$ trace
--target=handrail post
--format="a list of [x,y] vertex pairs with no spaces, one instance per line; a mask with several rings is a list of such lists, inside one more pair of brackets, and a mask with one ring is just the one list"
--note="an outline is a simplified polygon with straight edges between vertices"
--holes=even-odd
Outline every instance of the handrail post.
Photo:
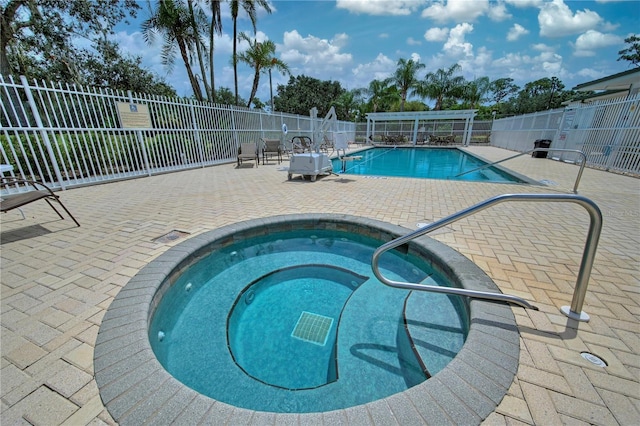
[[573,320],[588,322],[590,318],[588,314],[582,310],[588,284],[602,227],[602,213],[596,204],[591,200],[584,198],[584,206],[590,214],[590,225],[577,280],[570,306],[561,306],[562,313]]
[[578,173],[574,184],[573,193],[576,194],[578,193],[578,187],[586,164],[587,158],[586,154],[580,150],[568,149],[542,148],[535,148],[528,151],[517,154],[500,160],[485,164],[479,167],[458,174],[454,177],[457,177],[493,166],[498,164],[521,156],[530,154],[534,152],[573,152],[578,154],[582,156],[582,159]]
[[456,288],[433,286],[389,280],[381,274],[378,265],[380,256],[385,252],[425,234],[499,203],[508,201],[567,202],[573,202],[580,205],[588,211],[590,218],[590,225],[578,277],[573,296],[571,306],[563,306],[560,311],[570,318],[579,321],[589,321],[589,315],[582,310],[588,284],[602,227],[602,213],[596,204],[588,198],[582,196],[569,194],[504,194],[491,198],[439,220],[417,230],[388,242],[376,249],[372,258],[372,269],[376,277],[384,284],[392,287],[415,290],[452,294],[511,303],[527,308],[537,309],[525,300],[516,296],[499,293],[483,292]]

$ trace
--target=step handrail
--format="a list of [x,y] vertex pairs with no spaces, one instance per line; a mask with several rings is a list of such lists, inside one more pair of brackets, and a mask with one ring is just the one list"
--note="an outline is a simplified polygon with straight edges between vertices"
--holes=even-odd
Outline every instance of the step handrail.
[[552,151],[556,152],[573,152],[581,155],[582,159],[579,170],[576,180],[574,184],[573,193],[576,194],[579,192],[577,190],[582,176],[585,165],[586,165],[587,157],[585,153],[579,150],[569,149],[543,148],[534,148],[534,149],[511,156],[507,158],[483,165],[474,169],[463,172],[456,175],[455,177],[457,177],[489,167],[521,156],[530,154],[534,152],[548,152]]
[[571,202],[579,205],[586,209],[590,217],[590,224],[577,280],[572,299],[571,306],[562,306],[561,311],[569,318],[580,321],[589,321],[589,317],[582,309],[600,235],[602,226],[602,214],[598,206],[591,200],[583,196],[572,194],[504,194],[493,197],[397,238],[386,243],[376,249],[372,258],[372,269],[374,274],[383,284],[397,288],[459,295],[514,304],[525,308],[538,309],[522,298],[512,295],[422,284],[390,280],[383,276],[379,269],[379,259],[382,254],[425,234],[500,203],[510,201],[559,202]]

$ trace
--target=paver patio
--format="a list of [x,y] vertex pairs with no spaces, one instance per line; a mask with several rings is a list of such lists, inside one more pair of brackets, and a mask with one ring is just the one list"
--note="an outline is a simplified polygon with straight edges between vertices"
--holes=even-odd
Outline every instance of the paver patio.
[[[575,165],[524,156],[504,163],[507,168],[552,185],[538,186],[356,176],[325,176],[314,182],[287,179],[287,161],[237,169],[235,162],[218,166],[67,190],[59,194],[82,226],[78,228],[69,220],[60,220],[44,202],[24,206],[25,219],[16,211],[1,215],[1,343],[0,387],[2,424],[72,425],[114,423],[101,401],[93,375],[93,349],[103,314],[119,290],[147,263],[185,238],[162,244],[153,240],[174,230],[190,234],[186,238],[238,221],[288,213],[341,213],[372,218],[414,229],[418,223],[434,221],[488,198],[502,193],[570,193],[579,168]],[[483,424],[639,424],[640,415],[640,179],[586,168],[579,187],[580,194],[595,201],[603,212],[604,223],[584,307],[591,319],[588,323],[569,321],[558,308],[571,302],[590,220],[582,207],[565,203],[503,203],[436,231],[432,237],[463,253],[490,275],[503,292],[521,296],[540,307],[540,312],[513,307],[521,336],[520,369],[506,397]],[[471,151],[493,161],[514,153],[491,147],[472,147]],[[609,366],[601,368],[583,359],[580,352],[590,352],[603,358]],[[356,420],[358,424],[374,421],[369,417]],[[249,421],[262,424],[267,415]],[[232,416],[219,422],[235,424]]]

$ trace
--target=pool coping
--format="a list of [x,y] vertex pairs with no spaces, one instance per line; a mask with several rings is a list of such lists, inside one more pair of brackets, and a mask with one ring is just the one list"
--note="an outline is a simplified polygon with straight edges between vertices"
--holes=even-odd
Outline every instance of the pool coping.
[[[509,389],[517,371],[520,351],[519,336],[513,313],[508,305],[480,300],[471,300],[469,312],[470,326],[467,340],[458,355],[441,371],[428,380],[407,390],[377,401],[344,409],[320,413],[276,413],[248,410],[217,401],[188,388],[170,375],[157,360],[149,343],[147,331],[153,306],[158,300],[158,291],[169,274],[189,263],[207,247],[218,240],[232,241],[260,230],[312,228],[320,226],[341,229],[356,223],[358,227],[368,227],[372,235],[378,233],[383,240],[408,233],[410,229],[372,219],[349,215],[317,213],[275,216],[240,222],[197,235],[171,248],[140,270],[121,290],[105,313],[98,333],[94,354],[94,372],[101,399],[115,421],[123,425],[150,422],[193,424],[201,422],[218,423],[231,420],[235,423],[317,424],[321,422],[384,423],[478,424],[494,411]],[[410,250],[434,255],[446,267],[442,272],[461,282],[465,289],[500,292],[494,282],[476,265],[457,251],[429,237],[420,237],[411,244]]]

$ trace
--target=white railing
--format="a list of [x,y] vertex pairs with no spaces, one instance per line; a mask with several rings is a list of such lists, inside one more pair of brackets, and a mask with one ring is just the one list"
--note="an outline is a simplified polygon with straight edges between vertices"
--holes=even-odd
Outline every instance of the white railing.
[[[640,175],[640,94],[630,96],[574,105],[560,109],[495,120],[491,135],[491,145],[521,152],[528,151],[534,148],[534,141],[538,139],[547,139],[552,141],[551,148],[582,151],[586,156],[587,166],[623,173]],[[566,152],[554,154],[552,149],[549,154],[552,158],[564,161],[577,162],[582,161],[573,154]]]
[[[13,165],[12,176],[43,182],[55,189],[207,166],[236,161],[238,145],[244,141],[257,141],[261,138],[284,139],[281,125],[286,124],[289,130],[288,138],[298,135],[311,136],[312,129],[320,125],[321,119],[314,121],[309,117],[280,113],[272,113],[239,107],[202,103],[191,100],[115,91],[109,89],[29,82],[23,76],[18,83],[10,77],[7,81],[0,76],[1,116],[0,149],[0,163]],[[338,121],[336,131],[349,134],[352,141],[355,137],[355,123]]]

